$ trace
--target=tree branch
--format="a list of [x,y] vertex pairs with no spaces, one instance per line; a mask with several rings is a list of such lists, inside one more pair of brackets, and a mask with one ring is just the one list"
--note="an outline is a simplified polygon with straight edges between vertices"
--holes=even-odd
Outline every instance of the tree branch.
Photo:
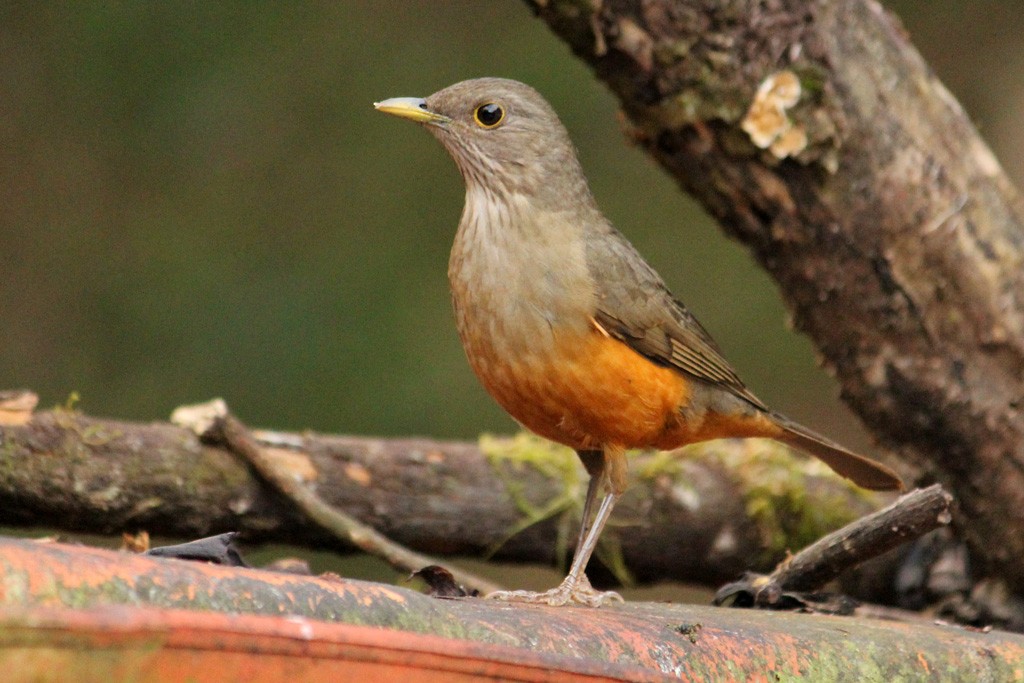
[[822,538],[779,565],[772,574],[772,579],[785,590],[804,591],[816,590],[838,577],[853,566],[886,552],[950,522],[950,508],[953,498],[937,484],[927,488],[912,491],[885,508],[862,518]]
[[[496,548],[498,557],[546,563],[563,562],[576,532],[587,478],[573,453],[533,437],[482,440],[482,445],[421,439],[383,439],[258,431],[253,432],[264,456],[329,504],[408,548],[440,555],[477,555]],[[200,441],[191,431],[164,423],[141,424],[97,419],[66,410],[36,412],[25,425],[0,427],[0,524],[107,533],[144,529],[151,533],[191,539],[237,529],[249,541],[277,541],[323,548],[347,548],[257,479],[240,459],[228,451]],[[623,564],[638,580],[671,578],[714,584],[733,579],[746,569],[770,569],[791,548],[798,548],[878,507],[885,498],[858,491],[816,464],[768,441],[722,441],[674,454],[640,454],[634,457],[633,482],[613,520],[604,554],[606,565]]]
[[714,604],[721,604],[734,597],[744,606],[778,608],[788,603],[787,597],[796,598],[795,594],[819,590],[854,567],[949,523],[952,497],[937,484],[925,489],[917,489],[903,496],[885,508],[861,518],[842,528],[827,535],[780,563],[768,577],[749,573],[742,580],[723,587],[716,594]]

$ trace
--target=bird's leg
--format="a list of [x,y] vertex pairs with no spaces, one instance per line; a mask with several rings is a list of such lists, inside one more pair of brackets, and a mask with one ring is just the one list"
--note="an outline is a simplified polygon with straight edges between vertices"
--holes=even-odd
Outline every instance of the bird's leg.
[[603,499],[591,526],[575,555],[568,574],[559,587],[550,591],[551,597],[547,602],[551,604],[560,604],[575,603],[597,607],[608,601],[622,601],[621,595],[613,591],[601,592],[592,587],[585,573],[586,567],[599,539],[600,534],[608,519],[615,504],[621,495],[609,491]]
[[[624,450],[619,448],[606,448],[598,457],[592,457],[598,452],[590,451],[580,452],[580,456],[591,477],[584,506],[584,517],[578,543],[568,575],[558,587],[542,593],[523,591],[502,591],[490,594],[488,598],[500,599],[510,601],[536,603],[558,606],[572,603],[597,607],[608,601],[622,601],[618,593],[595,591],[585,573],[586,567],[615,504],[625,490],[627,465]],[[607,492],[592,520],[590,514],[602,483],[606,486]]]
[[603,474],[604,470],[604,452],[600,450],[579,450],[577,453],[589,476],[588,486],[581,515],[581,523],[574,552],[573,559],[579,555],[585,539],[593,525],[592,517],[599,490],[605,482]]

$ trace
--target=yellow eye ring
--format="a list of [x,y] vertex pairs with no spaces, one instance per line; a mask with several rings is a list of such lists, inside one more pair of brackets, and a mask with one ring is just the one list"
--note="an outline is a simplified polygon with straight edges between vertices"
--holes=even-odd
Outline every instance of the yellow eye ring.
[[496,103],[491,102],[480,105],[476,108],[473,114],[474,121],[482,128],[487,129],[492,129],[500,125],[503,121],[505,117],[505,109]]

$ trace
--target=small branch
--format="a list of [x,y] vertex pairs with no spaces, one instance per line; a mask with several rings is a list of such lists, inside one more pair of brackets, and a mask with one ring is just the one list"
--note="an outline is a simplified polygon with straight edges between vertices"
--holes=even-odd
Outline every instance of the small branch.
[[[441,564],[437,559],[417,553],[389,539],[369,526],[327,504],[307,486],[265,454],[244,424],[228,412],[215,419],[210,430],[204,431],[203,438],[218,440],[248,462],[261,477],[287,498],[307,517],[328,532],[370,554],[382,559],[395,568],[404,572],[415,572],[428,566]],[[457,568],[448,567],[453,577],[469,588],[485,593],[502,589],[499,585]]]
[[849,569],[951,522],[950,506],[953,499],[939,484],[907,493],[885,508],[862,518],[822,538],[781,563],[767,576],[749,574],[741,581],[723,586],[715,596],[714,604],[720,604],[735,597],[740,604],[767,607],[780,606],[784,595],[817,590]]
[[785,590],[800,591],[816,590],[849,569],[907,542],[914,540],[939,527],[949,524],[951,520],[950,505],[954,499],[938,483],[924,489],[917,489],[903,496],[887,507],[829,534],[780,564],[770,577]]

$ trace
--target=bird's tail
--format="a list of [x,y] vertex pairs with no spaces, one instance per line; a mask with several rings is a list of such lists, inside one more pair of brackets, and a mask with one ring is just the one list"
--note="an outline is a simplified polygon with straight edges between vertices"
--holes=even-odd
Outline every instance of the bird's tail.
[[903,484],[898,475],[890,468],[864,456],[853,453],[832,441],[778,414],[772,414],[773,419],[784,432],[776,439],[818,458],[840,475],[849,479],[863,488],[874,490],[903,490]]

